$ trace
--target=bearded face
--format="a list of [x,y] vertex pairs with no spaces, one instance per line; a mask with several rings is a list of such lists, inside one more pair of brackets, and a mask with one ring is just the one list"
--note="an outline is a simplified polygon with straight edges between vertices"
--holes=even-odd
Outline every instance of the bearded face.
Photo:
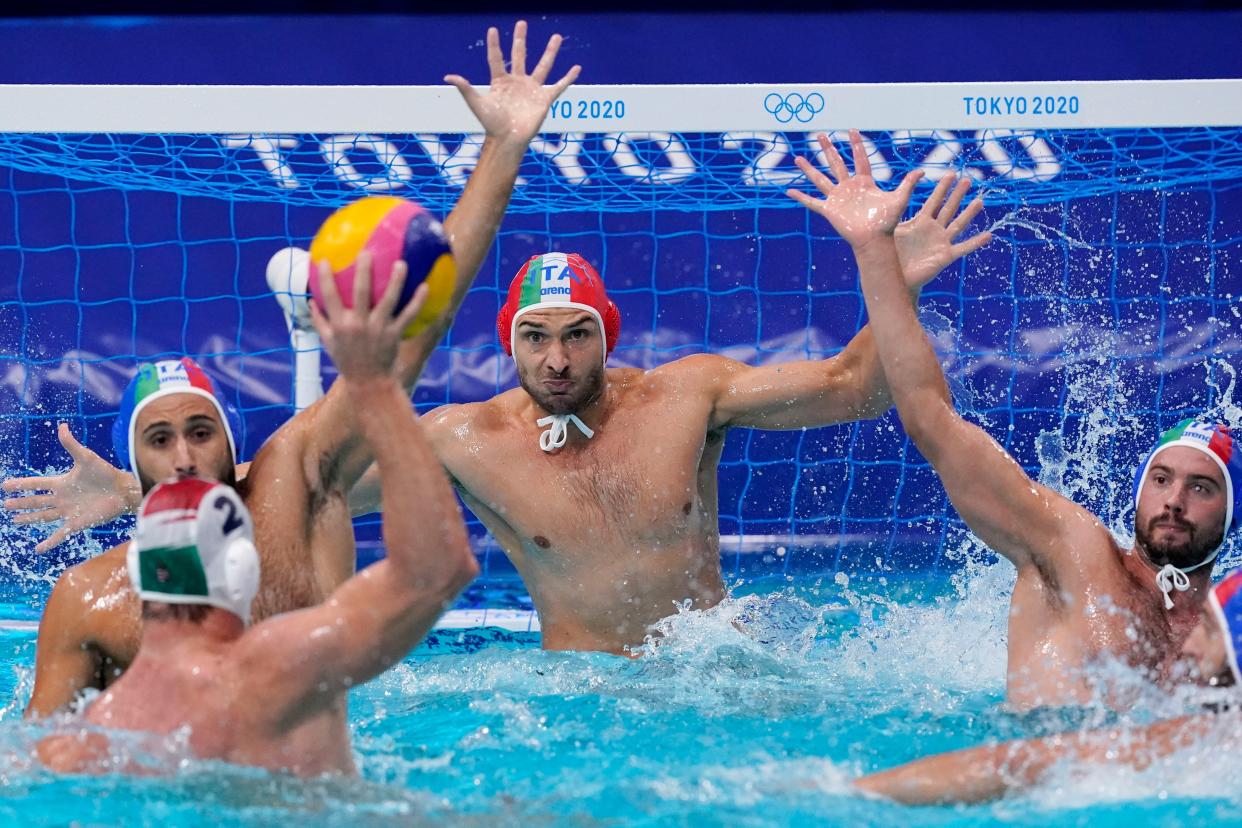
[[518,321],[513,347],[519,382],[535,403],[551,414],[568,414],[580,411],[600,396],[604,387],[605,375],[602,335],[594,315],[577,309],[549,309],[526,313]]
[[226,430],[214,405],[199,395],[177,393],[154,401],[140,410],[135,428],[135,459],[144,496],[160,481],[176,476],[191,476],[215,479],[236,489],[236,470]]
[[1203,452],[1187,446],[1173,446],[1162,451],[1152,460],[1143,480],[1135,513],[1135,533],[1137,544],[1156,567],[1171,564],[1180,569],[1187,569],[1204,563],[1223,541],[1226,507],[1226,487],[1220,468]]
[[1159,568],[1169,563],[1180,569],[1187,569],[1202,564],[1223,543],[1223,528],[1218,528],[1215,532],[1193,524],[1171,513],[1164,513],[1150,518],[1144,526],[1136,516],[1135,536],[1137,541],[1153,564]]

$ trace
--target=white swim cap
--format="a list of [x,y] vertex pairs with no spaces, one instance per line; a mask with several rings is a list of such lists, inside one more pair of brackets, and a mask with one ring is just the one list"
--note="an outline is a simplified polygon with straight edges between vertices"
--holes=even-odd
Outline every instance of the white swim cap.
[[149,491],[139,511],[136,532],[128,548],[127,563],[131,584],[143,600],[180,604],[210,605],[232,612],[249,625],[251,605],[259,585],[260,568],[250,513],[234,489],[221,483],[200,478],[186,477],[162,482]]

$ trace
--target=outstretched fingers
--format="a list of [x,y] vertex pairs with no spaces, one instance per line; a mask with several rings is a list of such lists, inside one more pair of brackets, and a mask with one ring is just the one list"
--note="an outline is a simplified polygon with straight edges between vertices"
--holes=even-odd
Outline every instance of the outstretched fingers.
[[[0,486],[1,490],[8,492],[44,491],[48,489],[55,478],[44,476],[6,479]],[[5,509],[22,508],[29,508],[25,506],[17,506],[19,501],[23,501],[27,498],[10,498],[4,502]]]
[[530,74],[533,80],[543,85],[548,77],[563,40],[562,36],[554,33],[549,40],[540,59]]
[[901,183],[895,192],[900,199],[901,203],[901,209],[904,210],[909,201],[912,196],[914,188],[924,175],[924,171],[920,169],[916,169],[904,176]]
[[36,553],[44,553],[58,546],[67,540],[70,534],[70,530],[68,526],[61,526],[50,536],[35,546]]
[[791,198],[797,201],[807,208],[819,212],[820,206],[823,202],[799,190],[790,188],[786,190],[786,195]]
[[946,196],[956,177],[955,173],[948,173],[937,182],[932,192],[918,211],[919,215],[936,219]]
[[806,159],[801,157],[797,157],[794,162],[798,167],[817,188],[822,194],[826,196],[833,190],[836,185],[829,178]]
[[961,233],[969,226],[982,210],[984,206],[983,198],[980,196],[973,200],[947,227],[950,239],[955,237]]
[[511,52],[511,71],[514,76],[526,76],[526,38],[527,26],[525,20],[520,20],[515,24]]
[[830,172],[837,182],[843,182],[849,178],[849,173],[842,158],[826,134],[822,133],[817,136],[818,142],[824,154]]
[[960,258],[970,254],[978,250],[988,244],[992,239],[992,235],[990,231],[983,231],[967,239],[960,243],[953,245],[951,249],[956,258]]
[[480,96],[469,81],[462,76],[454,74],[450,74],[443,78],[444,82],[454,86],[459,92],[468,105],[473,109],[474,103]]
[[859,130],[855,129],[851,129],[849,133],[854,165],[855,175],[857,176],[870,178],[872,173],[868,155]]
[[13,516],[12,520],[14,524],[24,525],[48,523],[54,522],[62,517],[60,510],[56,508],[46,508],[35,511],[25,511]]
[[947,227],[956,214],[966,194],[973,184],[972,180],[969,176],[963,175],[954,188],[946,204],[937,217],[940,224]]
[[[55,504],[55,496],[50,494],[37,494],[25,496],[9,498],[5,500],[3,505],[6,510],[27,513],[52,508]],[[33,490],[43,487],[35,485],[27,488],[26,490]],[[27,478],[26,480],[34,481],[40,479],[34,478]],[[19,483],[24,481],[18,479]]]
[[581,69],[581,65],[574,65],[552,88],[552,93],[551,100],[555,100],[571,85],[575,82],[579,76]]
[[490,72],[493,80],[506,75],[506,70],[503,55],[501,51],[499,31],[496,27],[489,27],[486,38],[487,48],[487,58]]

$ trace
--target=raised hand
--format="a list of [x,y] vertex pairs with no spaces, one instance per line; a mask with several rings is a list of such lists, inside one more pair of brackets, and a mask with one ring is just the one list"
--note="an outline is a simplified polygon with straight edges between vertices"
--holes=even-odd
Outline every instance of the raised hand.
[[461,75],[447,75],[443,80],[457,88],[488,135],[497,138],[509,137],[526,143],[538,133],[549,107],[579,75],[581,67],[576,64],[553,86],[544,86],[563,39],[559,34],[552,35],[540,59],[530,74],[526,73],[526,22],[518,21],[514,28],[510,70],[506,70],[498,29],[491,27],[487,33],[487,56],[491,74],[489,94],[482,95]]
[[[970,177],[963,177],[953,186],[957,175],[949,174],[940,180],[931,194],[915,216],[897,226],[894,236],[900,261],[908,286],[913,290],[919,289],[952,263],[987,244],[993,238],[990,232],[982,231],[954,245],[953,240],[967,228],[984,206],[982,197],[977,197],[958,215],[958,210],[972,183]],[[953,187],[946,202],[945,197]]]
[[908,203],[915,184],[922,176],[922,170],[908,173],[895,191],[882,191],[872,178],[870,164],[859,132],[851,129],[850,136],[855,172],[851,176],[842,158],[825,135],[818,135],[819,143],[827,158],[831,179],[804,158],[796,158],[797,165],[825,198],[821,200],[791,188],[786,194],[828,219],[838,234],[856,248],[879,236],[892,235]]
[[74,462],[68,473],[55,476],[16,478],[4,481],[2,488],[7,493],[46,492],[11,498],[4,501],[4,508],[15,513],[13,523],[30,525],[64,521],[58,529],[35,547],[37,552],[45,552],[57,546],[73,535],[113,519],[134,509],[142,498],[134,476],[113,466],[74,438],[67,424],[61,423],[58,429],[58,438]]
[[407,276],[407,267],[403,261],[395,262],[387,288],[373,309],[370,305],[372,274],[372,256],[364,251],[357,259],[353,288],[352,307],[345,307],[338,292],[336,281],[327,262],[320,262],[319,287],[323,311],[316,302],[311,303],[312,323],[341,375],[347,379],[359,381],[393,375],[397,352],[405,330],[426,301],[428,290],[426,283],[420,285],[406,306],[394,317],[394,312]]

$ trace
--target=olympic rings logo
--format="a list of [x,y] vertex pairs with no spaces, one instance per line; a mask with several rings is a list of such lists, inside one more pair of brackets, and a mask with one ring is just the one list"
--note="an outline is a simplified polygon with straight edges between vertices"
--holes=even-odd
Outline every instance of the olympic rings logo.
[[788,123],[794,120],[804,123],[810,122],[813,116],[824,110],[825,104],[825,98],[818,92],[805,96],[796,92],[783,95],[776,93],[771,93],[765,97],[764,107],[767,112],[775,117],[779,123]]

